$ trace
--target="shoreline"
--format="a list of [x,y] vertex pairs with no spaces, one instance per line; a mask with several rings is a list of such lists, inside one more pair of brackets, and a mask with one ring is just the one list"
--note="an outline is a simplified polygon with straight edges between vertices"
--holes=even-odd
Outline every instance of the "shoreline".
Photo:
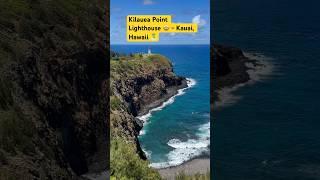
[[[219,47],[222,52],[221,53],[230,69],[228,73],[217,76],[213,79],[216,81],[216,90],[214,96],[216,97],[213,102],[215,107],[217,102],[222,101],[227,97],[232,96],[233,91],[237,90],[238,88],[246,85],[249,83],[254,83],[260,80],[260,75],[265,75],[270,74],[271,70],[263,72],[269,65],[264,63],[264,56],[259,56],[259,54],[244,53],[240,49],[234,48],[223,47]],[[206,174],[210,169],[210,157],[201,155],[192,158],[186,161],[181,164],[163,168],[153,168],[157,170],[163,178],[168,179],[174,179],[175,176],[182,172],[183,172],[187,175],[193,175],[198,173],[202,174]],[[182,90],[189,88],[188,78],[184,78],[181,85],[167,88],[167,94],[158,100],[144,106],[135,118],[141,124],[141,128],[138,133],[143,136],[143,128],[144,126],[152,115],[152,112],[160,110],[167,105],[172,103],[174,99],[170,102],[167,102],[184,91]],[[225,97],[222,96],[224,93]]]
[[174,96],[176,96],[179,92],[179,90],[183,89],[188,88],[188,82],[187,84],[188,78],[184,78],[182,81],[181,85],[177,86],[169,87],[166,89],[167,93],[167,94],[163,95],[165,96],[149,104],[142,108],[136,117],[137,118],[144,116],[154,109],[159,107],[164,103]]
[[136,117],[135,116],[136,122],[137,120],[139,125],[140,123],[141,128],[139,131],[139,135],[142,135],[143,133],[142,129],[148,121],[151,116],[152,116],[152,112],[158,111],[165,107],[166,106],[174,102],[174,98],[176,97],[184,94],[184,90],[188,89],[194,86],[197,83],[191,78],[184,78],[182,81],[181,85],[177,86],[169,87],[165,90],[167,90],[167,94],[163,97],[149,104],[142,108]]
[[[145,124],[151,116],[151,113],[157,111],[161,110],[163,108],[167,105],[172,103],[175,101],[170,101],[171,98],[175,98],[177,96],[182,95],[184,94],[184,90],[188,89],[194,86],[196,83],[193,79],[189,78],[185,78],[182,83],[181,85],[175,87],[171,87],[166,90],[170,92],[166,95],[166,96],[154,102],[143,108],[143,111],[140,112],[138,116],[134,117],[139,120],[143,122],[142,128],[139,132],[140,135],[143,135],[143,130],[142,129]],[[210,158],[206,155],[201,155],[190,159],[186,161],[181,164],[173,166],[162,168],[158,168],[152,167],[157,170],[162,172],[159,174],[164,174],[164,176],[170,176],[170,174],[175,176],[175,173],[171,173],[181,169],[181,167],[186,167],[186,169],[191,169],[187,172],[192,172],[193,175],[199,171],[195,172],[191,170],[194,169],[192,168],[194,163],[200,164],[201,165],[196,167],[202,167],[199,169],[201,174],[202,173],[201,169],[205,169],[207,170],[202,172],[205,173],[209,171],[210,165]],[[167,171],[171,172],[167,174]],[[204,167],[206,168],[201,168]]]
[[270,58],[258,53],[249,53],[245,52],[238,48],[227,46],[218,45],[214,45],[212,51],[212,58],[211,60],[213,64],[217,69],[215,73],[211,73],[211,78],[213,82],[211,90],[211,109],[232,105],[236,102],[242,98],[232,93],[240,88],[244,86],[255,84],[257,82],[262,80],[266,76],[272,73],[273,68],[273,64],[269,62]]
[[165,168],[155,169],[160,173],[161,177],[166,179],[169,180],[174,180],[177,174],[178,175],[179,173],[183,173],[187,175],[193,175],[198,173],[201,174],[205,174],[208,172],[210,172],[210,158],[206,157],[203,157],[199,156],[201,157],[194,158],[187,161],[180,165]]
[[[219,88],[217,92],[215,92],[214,104],[215,108],[217,104],[221,101],[225,101],[225,98],[236,98],[232,100],[238,100],[236,96],[232,96],[232,93],[239,88],[245,86],[249,84],[253,84],[261,80],[263,75],[269,75],[272,71],[272,64],[266,61],[268,58],[262,55],[262,56],[258,54],[244,53],[241,50],[237,49],[235,50],[241,52],[236,56],[229,62],[230,70],[232,70],[228,74],[214,78],[218,83],[215,88]],[[162,177],[170,180],[174,180],[174,177],[183,171],[186,175],[193,175],[198,173],[203,174],[207,173],[207,171],[210,171],[210,158],[201,156],[189,160],[179,165],[165,168],[161,168],[157,169]],[[221,106],[225,106],[227,104],[225,102],[221,102]],[[223,93],[225,96],[221,97]],[[233,49],[230,50],[233,51]]]
[[[218,86],[215,93],[216,93],[216,99],[214,102],[214,107],[217,108],[229,106],[234,104],[241,99],[241,97],[233,94],[233,92],[234,92],[240,88],[245,86],[252,85],[263,80],[263,79],[271,74],[273,70],[273,65],[268,60],[272,59],[259,54],[253,53],[248,53],[244,52],[243,55],[245,57],[242,61],[237,63],[242,63],[246,69],[245,72],[248,76],[248,78],[243,79],[233,84],[223,85],[225,84],[220,84],[216,85]],[[230,73],[228,78],[233,78],[236,74],[237,73],[234,74]]]

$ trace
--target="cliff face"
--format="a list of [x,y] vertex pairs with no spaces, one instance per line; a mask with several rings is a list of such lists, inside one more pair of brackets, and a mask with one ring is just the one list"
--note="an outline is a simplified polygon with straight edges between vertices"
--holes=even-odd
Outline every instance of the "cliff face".
[[0,176],[9,179],[79,179],[81,174],[106,170],[108,166],[108,134],[108,83],[108,50],[104,45],[103,39],[106,27],[105,22],[105,6],[103,1],[80,2],[72,0],[60,1],[23,1],[15,0],[6,2],[1,1],[0,36],[0,121]]
[[128,57],[128,59],[115,61],[111,61],[111,114],[111,126],[112,132],[131,141],[136,145],[138,152],[142,158],[146,158],[140,148],[137,138],[142,127],[142,122],[138,119],[135,116],[147,113],[149,109],[161,105],[161,103],[177,93],[177,90],[187,86],[185,79],[174,74],[171,63],[165,58],[159,55],[153,55],[146,57]]
[[216,90],[220,89],[224,87],[231,87],[237,84],[247,82],[250,78],[247,72],[248,68],[245,65],[246,62],[251,61],[246,57],[245,57],[242,51],[238,48],[230,47],[219,45],[214,45],[211,50],[212,56],[211,54],[211,58],[212,66],[213,70],[211,74],[211,78],[213,83],[212,85],[211,92],[214,96],[211,96],[211,105],[217,98]]
[[249,61],[249,59],[248,58],[244,56],[243,52],[240,49],[232,47],[228,47],[219,45],[214,45],[213,48],[213,67],[215,67],[215,77],[214,77],[217,81],[217,87],[232,86],[239,83],[245,82],[249,80],[249,76],[247,72],[247,68],[244,63]]

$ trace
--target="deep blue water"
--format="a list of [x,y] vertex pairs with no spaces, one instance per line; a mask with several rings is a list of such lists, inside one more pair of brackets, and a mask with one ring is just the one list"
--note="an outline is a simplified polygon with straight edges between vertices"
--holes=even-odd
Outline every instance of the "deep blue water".
[[[172,61],[174,68],[174,72],[178,75],[193,79],[190,83],[195,83],[195,85],[185,90],[173,99],[167,102],[169,104],[159,110],[152,112],[150,117],[145,125],[139,138],[142,147],[148,156],[151,162],[153,167],[165,167],[179,164],[203,153],[208,153],[209,149],[210,126],[209,122],[210,116],[210,104],[209,100],[210,96],[210,50],[208,45],[159,45],[155,46],[151,46],[152,53],[164,55]],[[146,52],[149,46],[139,45],[115,45],[110,48],[116,52],[133,53]]]
[[268,57],[273,57],[274,71],[268,79],[251,86],[240,88],[235,94],[242,97],[236,104],[218,110],[213,113],[214,122],[212,130],[212,149],[211,153],[213,177],[218,180],[228,179],[258,180],[299,179],[320,179],[320,55],[320,1],[312,0],[299,1],[292,0],[216,0],[212,7],[214,12],[213,16],[214,20],[213,31],[211,35],[216,43],[235,46],[249,52],[261,53]]

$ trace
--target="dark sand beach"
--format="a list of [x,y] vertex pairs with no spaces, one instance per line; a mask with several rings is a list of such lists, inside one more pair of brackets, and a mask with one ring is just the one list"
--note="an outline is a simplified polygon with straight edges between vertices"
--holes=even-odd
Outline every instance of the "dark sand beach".
[[206,174],[209,170],[210,172],[210,159],[208,158],[198,158],[194,159],[182,164],[182,165],[172,167],[161,169],[159,169],[159,172],[162,177],[169,180],[174,180],[175,176],[179,174],[181,172],[185,173],[187,175],[193,175],[198,173],[201,174]]

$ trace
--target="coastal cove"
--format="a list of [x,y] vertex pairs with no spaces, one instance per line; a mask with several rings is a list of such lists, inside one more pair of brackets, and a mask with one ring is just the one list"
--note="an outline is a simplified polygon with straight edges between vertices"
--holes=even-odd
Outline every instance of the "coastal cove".
[[[183,163],[199,156],[209,156],[210,136],[210,104],[209,100],[210,96],[210,79],[209,60],[210,56],[209,46],[203,45],[185,45],[177,46],[171,45],[167,46],[161,45],[149,46],[153,53],[160,54],[170,59],[173,65],[174,73],[180,76],[186,77],[186,85],[172,91],[177,93],[170,93],[170,89],[168,89],[168,96],[147,106],[139,112],[136,118],[140,119],[144,124],[142,129],[139,134],[139,142],[148,159],[151,163],[150,167],[160,168],[179,165]],[[148,46],[139,45],[135,46],[131,45],[124,46],[120,45],[114,45],[110,48],[114,51],[122,53],[146,53]]]

